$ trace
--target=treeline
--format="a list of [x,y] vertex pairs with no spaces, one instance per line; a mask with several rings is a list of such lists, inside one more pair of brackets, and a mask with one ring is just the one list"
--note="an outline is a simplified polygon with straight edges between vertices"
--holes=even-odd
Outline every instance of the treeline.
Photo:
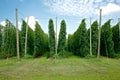
[[[48,44],[48,35],[45,33],[44,32],[38,22],[36,22],[35,27],[35,31],[33,31],[29,25],[23,20],[22,23],[22,27],[20,31],[19,29],[19,39],[20,55],[21,57],[25,56],[25,47],[26,31],[26,27],[28,27],[27,36],[28,34],[27,41],[27,54],[32,55],[35,57],[37,57],[41,56],[48,51],[49,51]],[[6,20],[6,25],[4,26],[0,25],[0,58],[7,58],[12,57],[17,55],[16,48],[16,27],[13,25],[12,24],[9,20]]]
[[[54,28],[54,23],[52,19],[50,19],[48,23],[48,34],[43,31],[39,23],[37,21],[35,25],[35,30],[32,30],[30,26],[23,20],[22,23],[22,27],[20,31],[19,29],[19,39],[20,55],[21,57],[25,56],[25,47],[26,31],[26,27],[28,27],[27,36],[28,34],[27,43],[27,54],[31,55],[34,57],[39,57],[44,55],[44,56],[48,57],[52,57],[56,56],[55,52],[56,48],[57,47],[57,56],[66,57],[70,54],[82,57],[88,56],[90,53],[90,29],[87,29],[85,19],[82,20],[77,30],[72,34],[68,34],[68,39],[66,36],[67,34],[66,29],[66,24],[65,20],[62,20],[60,24],[60,30],[57,42],[57,45],[56,47],[56,38]],[[100,55],[110,57],[120,57],[120,37],[119,30],[119,26],[118,22],[115,26],[111,26],[111,20],[106,21],[101,27],[101,40]],[[4,26],[0,25],[0,58],[7,58],[12,57],[17,55],[16,48],[16,27],[8,20],[6,20],[6,25]],[[98,32],[100,29],[98,29],[98,23],[96,19],[91,25],[91,31],[92,51],[92,55],[97,55],[98,47]]]
[[[108,21],[104,23],[101,27],[101,29],[98,29],[98,22],[96,21],[93,22],[91,26],[91,31],[92,29],[91,33],[92,37],[91,35],[92,39],[91,40],[92,40],[91,45],[92,43],[92,53],[93,55],[97,55],[98,49],[98,30],[101,30],[101,36],[100,40],[101,42],[100,46],[101,44],[100,49],[100,55],[110,57],[120,57],[120,37],[119,30],[119,26],[118,22],[115,26],[112,27],[110,22],[111,22],[110,18]],[[90,52],[90,29],[87,30],[86,27],[85,19],[84,18],[81,22],[81,23],[78,28],[74,33],[75,34],[70,35],[69,33],[68,38],[68,51],[73,52],[73,54],[79,56],[84,57],[88,55],[89,55]]]

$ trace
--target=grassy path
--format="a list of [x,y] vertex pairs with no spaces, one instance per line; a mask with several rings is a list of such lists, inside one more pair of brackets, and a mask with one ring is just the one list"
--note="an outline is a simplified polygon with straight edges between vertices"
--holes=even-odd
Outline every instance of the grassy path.
[[15,58],[12,58],[8,61],[4,60],[0,60],[0,80],[119,80],[120,78],[120,59],[109,59],[103,58],[99,61],[98,62],[95,58],[89,59],[83,59],[74,57],[70,58],[62,59],[57,59],[56,61],[52,60],[49,60],[43,57],[42,58],[36,59],[23,59],[19,62],[17,62]]

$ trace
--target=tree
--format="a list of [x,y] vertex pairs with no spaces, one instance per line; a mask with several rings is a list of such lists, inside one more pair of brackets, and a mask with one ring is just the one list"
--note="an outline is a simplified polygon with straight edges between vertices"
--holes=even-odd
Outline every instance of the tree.
[[101,32],[101,55],[105,56],[114,57],[114,44],[112,40],[112,36],[113,38],[112,33],[111,25],[110,24],[111,20],[109,19],[108,21],[103,24],[105,25],[102,25]]
[[[91,26],[91,30],[92,42],[92,53],[95,55],[97,55],[97,51],[98,47],[97,49],[98,45],[98,22],[96,21],[94,21]],[[88,29],[88,36],[90,32],[90,29]],[[91,39],[88,38],[89,43],[90,41],[89,40]]]
[[[49,43],[48,34],[44,33],[44,52],[48,52],[49,50]],[[48,57],[48,56],[47,55],[47,57]]]
[[49,21],[49,26],[48,24],[49,30],[49,45],[50,53],[50,57],[52,57],[54,55],[55,51],[55,36],[54,27],[53,20],[51,18]]
[[87,39],[88,35],[87,37],[87,32],[85,20],[84,18],[81,22],[81,24],[80,24],[78,29],[77,29],[73,35],[72,40],[71,38],[72,42],[71,46],[72,44],[72,51],[75,55],[79,56],[84,57],[88,54],[88,37]]
[[0,27],[0,49],[2,45],[2,30],[3,26],[1,24]]
[[66,24],[64,20],[62,20],[61,23],[59,36],[58,43],[58,53],[63,56],[65,50],[66,44]]
[[4,41],[3,42],[4,44],[2,48],[3,50],[2,55],[4,58],[8,58],[16,55],[16,30],[14,25],[12,25],[12,23],[8,20],[6,20],[6,25],[4,29],[4,38],[3,36],[4,40],[3,38]]
[[20,34],[21,35],[20,39],[21,37],[20,41],[21,39],[20,43],[21,41],[20,46],[21,44],[20,50],[22,57],[24,54],[25,46],[24,48],[25,44],[25,40],[26,28],[27,24],[23,19],[22,21],[22,26]]
[[68,51],[71,52],[72,52],[72,35],[70,34],[68,34],[68,46],[67,44],[68,48]]
[[21,44],[19,45],[21,45],[20,49],[21,55],[24,55],[25,47],[25,43],[26,31],[26,27],[28,27],[27,36],[27,54],[33,55],[34,51],[34,32],[28,24],[23,20],[22,23],[22,27],[20,36],[21,40],[20,38],[21,42],[20,40]]
[[119,29],[119,24],[116,24],[116,25],[112,27],[112,31],[113,35],[112,39],[114,43],[114,49],[115,53],[120,53],[120,42]]
[[2,52],[2,48],[3,38],[2,33],[3,35],[2,29],[3,31],[3,27],[4,26],[0,25],[0,55]]
[[94,21],[91,27],[92,29],[92,51],[94,55],[97,55],[97,51],[98,47],[97,49],[98,45],[98,22],[96,21]]
[[34,57],[38,57],[43,55],[46,51],[45,52],[46,49],[45,48],[47,44],[48,46],[47,42],[48,38],[47,40],[47,36],[43,31],[41,27],[37,21],[35,25],[35,29],[34,42]]
[[28,33],[27,46],[27,53],[31,55],[33,55],[34,51],[34,32],[28,25]]

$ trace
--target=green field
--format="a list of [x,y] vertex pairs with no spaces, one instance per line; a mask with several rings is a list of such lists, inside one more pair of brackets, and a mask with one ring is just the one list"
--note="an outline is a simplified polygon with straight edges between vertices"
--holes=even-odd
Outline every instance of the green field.
[[115,59],[101,58],[100,61],[96,60],[96,58],[83,58],[73,57],[62,59],[52,60],[54,59],[47,59],[44,57],[36,59],[20,59],[22,60],[18,62],[16,59],[17,58],[11,58],[8,60],[0,60],[0,80],[120,80],[120,59]]

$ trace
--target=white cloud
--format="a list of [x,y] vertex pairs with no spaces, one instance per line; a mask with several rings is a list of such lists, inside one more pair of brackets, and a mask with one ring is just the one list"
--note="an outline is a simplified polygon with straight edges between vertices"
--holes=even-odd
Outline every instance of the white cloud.
[[1,21],[0,23],[3,27],[4,26],[6,25],[6,21]]
[[[105,15],[116,12],[120,12],[120,6],[112,3],[110,3],[105,6],[100,7],[102,10],[102,15]],[[98,11],[97,12],[98,14]]]
[[40,21],[33,16],[29,16],[29,19],[27,16],[25,19],[26,23],[27,21],[27,17],[28,19],[28,24],[34,31],[35,27],[35,24],[37,20],[38,22]]
[[116,4],[113,3],[118,1],[116,0],[44,0],[45,5],[49,7],[47,8],[50,8],[51,12],[56,13],[59,15],[75,16],[82,16],[82,17],[86,16],[97,15],[98,11],[101,7],[102,5],[102,8],[106,8],[102,10],[108,10],[103,14],[108,14],[112,12],[117,11],[119,10],[119,6]]
[[90,2],[94,0],[88,1],[90,0],[52,0],[48,1],[46,0],[45,3],[45,5],[50,6],[48,7],[52,10],[51,11],[58,13],[60,15],[66,15],[70,16],[71,15],[76,16],[80,15],[78,16],[82,16],[82,14],[86,14],[89,15],[86,13],[90,13],[90,15],[95,13],[93,12],[94,10],[95,9],[91,6],[94,5]]
[[104,0],[95,0],[96,3],[99,3],[103,1]]
[[22,23],[18,21],[18,29],[21,30]]

